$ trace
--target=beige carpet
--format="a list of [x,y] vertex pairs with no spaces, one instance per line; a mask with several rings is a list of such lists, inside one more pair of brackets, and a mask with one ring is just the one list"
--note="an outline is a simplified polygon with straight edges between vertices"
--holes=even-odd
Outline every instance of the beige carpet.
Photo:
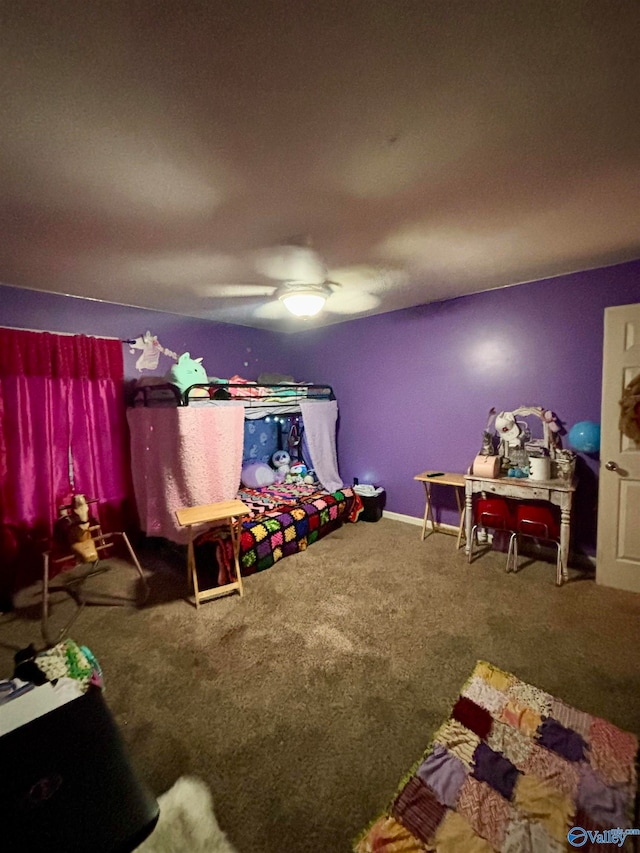
[[[405,772],[449,710],[461,684],[478,659],[485,659],[573,705],[636,733],[640,732],[640,596],[598,587],[592,580],[577,580],[558,590],[554,585],[554,565],[533,562],[515,576],[504,574],[505,555],[491,552],[469,565],[451,537],[439,535],[420,542],[420,528],[385,519],[376,524],[347,525],[305,551],[246,581],[246,598],[230,597],[204,604],[198,613],[184,599],[183,561],[170,551],[141,550],[142,564],[152,569],[150,603],[143,609],[86,607],[71,635],[94,651],[105,671],[107,697],[137,766],[156,794],[169,789],[181,775],[195,775],[208,783],[219,824],[239,853],[347,853],[354,835],[386,806]],[[14,618],[0,619],[0,676],[11,674],[13,651],[39,639],[39,624],[27,607]],[[119,567],[117,571],[90,582],[103,590],[115,581],[135,581],[134,569]],[[69,603],[54,608],[54,620],[65,617]],[[34,590],[21,604],[38,599]]]

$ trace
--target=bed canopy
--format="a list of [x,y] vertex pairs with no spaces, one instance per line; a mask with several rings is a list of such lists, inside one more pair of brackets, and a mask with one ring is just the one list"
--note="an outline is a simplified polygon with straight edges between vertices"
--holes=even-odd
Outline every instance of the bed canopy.
[[310,461],[323,488],[332,493],[343,486],[338,470],[336,447],[337,404],[330,386],[304,385],[263,386],[252,383],[237,387],[208,384],[193,386],[181,394],[167,384],[141,386],[133,396],[127,415],[130,429],[133,484],[141,526],[148,536],[159,536],[180,544],[186,543],[186,531],[176,523],[175,509],[234,499],[239,489],[243,459],[244,423],[246,418],[299,414],[302,418]]

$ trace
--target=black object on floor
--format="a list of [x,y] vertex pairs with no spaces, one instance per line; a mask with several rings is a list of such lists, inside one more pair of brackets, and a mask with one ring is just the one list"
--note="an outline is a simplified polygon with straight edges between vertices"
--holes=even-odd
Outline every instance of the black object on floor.
[[366,496],[360,495],[363,505],[363,510],[359,517],[359,521],[372,522],[377,522],[382,516],[383,510],[386,503],[386,491],[383,491],[378,494],[373,496]]
[[37,665],[35,660],[38,653],[32,643],[29,646],[17,652],[14,657],[15,665],[13,677],[38,685],[42,685],[48,681],[47,677]]
[[128,853],[141,844],[154,828],[160,812],[155,799],[137,779],[128,759],[121,736],[99,688],[91,685],[84,695],[0,737],[0,837],[3,850],[41,853]]

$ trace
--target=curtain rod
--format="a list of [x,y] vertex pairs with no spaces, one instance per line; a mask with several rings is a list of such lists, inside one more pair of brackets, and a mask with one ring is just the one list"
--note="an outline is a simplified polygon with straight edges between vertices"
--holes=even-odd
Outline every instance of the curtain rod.
[[[79,333],[74,332],[54,331],[50,330],[34,329],[10,326],[1,326],[0,328],[11,329],[18,331],[55,334],[67,336],[75,336]],[[111,336],[89,334],[84,336],[107,340],[119,340],[123,343],[131,343],[135,342],[127,339],[123,340],[117,337]]]

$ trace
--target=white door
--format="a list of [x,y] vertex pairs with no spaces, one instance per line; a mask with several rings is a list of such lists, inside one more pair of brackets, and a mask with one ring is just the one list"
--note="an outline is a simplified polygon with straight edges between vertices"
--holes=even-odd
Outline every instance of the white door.
[[[640,441],[628,436],[620,428],[621,400],[625,391],[633,380],[640,376],[640,304],[605,309],[605,321],[601,433],[596,580],[601,584],[640,593]],[[634,410],[640,428],[640,404]],[[631,431],[637,436],[636,425],[632,424]],[[640,393],[637,381],[634,393]]]

